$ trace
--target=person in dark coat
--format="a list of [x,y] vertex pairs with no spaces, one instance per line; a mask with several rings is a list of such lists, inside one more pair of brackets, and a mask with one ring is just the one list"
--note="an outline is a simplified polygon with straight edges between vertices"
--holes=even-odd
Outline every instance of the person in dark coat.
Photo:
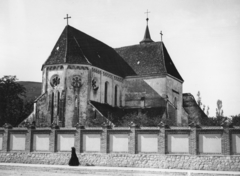
[[72,147],[72,151],[70,161],[69,162],[69,166],[79,166],[80,163],[79,162],[78,158],[76,154],[75,149],[76,148]]

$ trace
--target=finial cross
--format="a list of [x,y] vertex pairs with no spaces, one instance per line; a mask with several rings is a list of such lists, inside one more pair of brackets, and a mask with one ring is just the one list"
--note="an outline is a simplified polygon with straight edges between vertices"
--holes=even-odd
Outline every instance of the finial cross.
[[147,12],[144,13],[147,14],[147,20],[148,18],[148,13],[150,13],[148,10],[147,8]]
[[160,32],[161,38],[161,40],[162,42],[162,38],[163,34],[161,30]]
[[68,24],[68,19],[72,17],[69,17],[67,13],[67,16],[68,17],[63,18],[67,20],[67,26]]

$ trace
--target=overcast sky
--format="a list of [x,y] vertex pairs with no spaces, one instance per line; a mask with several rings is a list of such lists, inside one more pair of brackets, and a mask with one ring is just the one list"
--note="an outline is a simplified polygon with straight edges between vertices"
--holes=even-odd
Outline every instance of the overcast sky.
[[149,26],[151,37],[155,42],[160,40],[160,31],[163,31],[163,41],[173,61],[184,80],[183,89],[183,93],[191,93],[196,97],[197,91],[201,92],[202,100],[203,104],[210,107],[210,115],[215,117],[216,103],[218,99],[223,100],[223,108],[225,116],[240,114],[240,20],[240,0],[100,0],[5,0],[0,0],[0,77],[7,75],[16,75],[20,81],[34,81],[41,82],[41,67],[49,55],[62,31],[66,25],[66,20],[62,19],[68,14],[72,17],[69,21],[70,25],[100,40],[113,48],[137,44],[143,39],[146,23],[146,10],[150,10],[149,17]]

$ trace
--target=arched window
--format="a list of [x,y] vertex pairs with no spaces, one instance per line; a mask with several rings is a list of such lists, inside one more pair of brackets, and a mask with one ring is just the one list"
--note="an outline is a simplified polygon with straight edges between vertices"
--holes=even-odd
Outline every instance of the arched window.
[[59,115],[60,109],[60,92],[58,91],[57,104],[57,115]]
[[108,98],[108,84],[110,83],[106,82],[105,83],[105,88],[104,99],[104,103],[107,103],[108,99],[107,96]]
[[114,102],[115,108],[117,106],[118,98],[118,86],[116,84],[115,89],[115,104]]

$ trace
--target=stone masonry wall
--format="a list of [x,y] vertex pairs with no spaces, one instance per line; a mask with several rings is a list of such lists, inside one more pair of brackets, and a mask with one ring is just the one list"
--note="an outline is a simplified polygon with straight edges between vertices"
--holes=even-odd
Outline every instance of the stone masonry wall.
[[[180,155],[176,155],[138,154],[103,154],[83,153],[77,154],[81,166],[101,166],[124,167],[132,167],[149,168],[172,169],[181,169],[204,170],[232,171],[240,171],[240,156],[196,156]],[[8,153],[0,153],[0,163],[18,163],[39,164],[62,165],[68,165],[71,155],[71,153],[33,153],[12,152]]]

